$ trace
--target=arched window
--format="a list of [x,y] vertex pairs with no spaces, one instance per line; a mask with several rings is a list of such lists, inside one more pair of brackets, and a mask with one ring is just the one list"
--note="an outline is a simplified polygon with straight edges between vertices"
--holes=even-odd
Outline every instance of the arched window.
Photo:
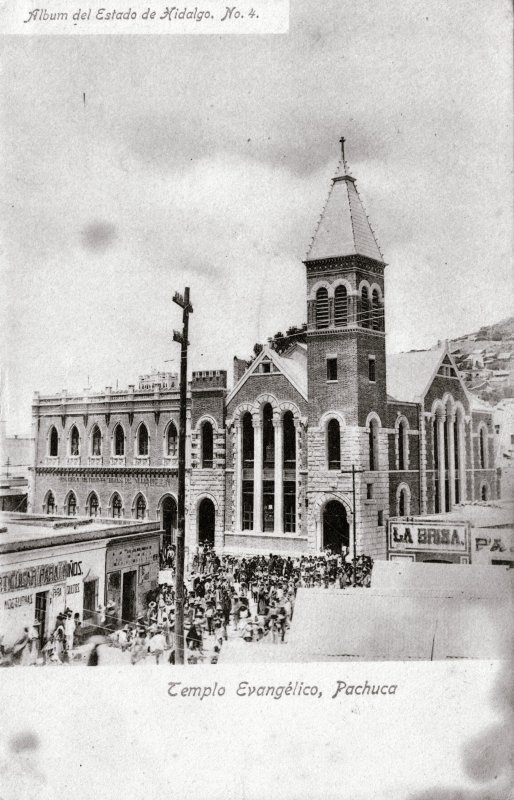
[[373,330],[383,330],[382,317],[383,312],[380,304],[380,298],[378,290],[374,289],[372,293],[372,324]]
[[461,497],[460,474],[460,453],[461,445],[460,441],[461,433],[461,427],[458,416],[456,416],[454,422],[453,441],[454,439],[454,468],[455,466],[454,482],[455,503],[459,505]]
[[439,452],[438,429],[438,417],[434,416],[432,427],[433,453],[434,479],[434,509],[435,513],[440,513],[439,485]]
[[143,422],[139,427],[137,437],[137,454],[140,456],[148,456],[149,448],[149,440],[148,431],[146,426]]
[[378,462],[378,423],[376,419],[371,419],[369,426],[369,467],[370,471],[375,471],[379,469]]
[[485,427],[481,427],[479,434],[479,465],[481,469],[485,469],[487,466],[487,444],[486,431]]
[[53,425],[50,430],[49,441],[49,454],[52,458],[58,456],[58,434],[56,429]]
[[283,452],[284,468],[289,469],[293,469],[296,464],[296,431],[294,421],[294,417],[292,411],[289,410],[284,413],[283,420]]
[[263,462],[264,468],[270,468],[274,466],[275,455],[274,446],[274,440],[273,409],[271,404],[267,403],[263,409],[263,427],[262,431],[263,443]]
[[334,297],[334,320],[335,326],[340,327],[348,326],[348,299],[346,286],[342,285],[336,286]]
[[143,496],[141,494],[137,497],[135,509],[136,513],[136,519],[144,519],[146,511],[146,502]]
[[76,516],[77,501],[74,493],[70,491],[66,504],[66,512],[68,516]]
[[209,421],[205,421],[202,425],[201,430],[201,465],[204,469],[213,467],[213,426]]
[[334,418],[329,420],[327,427],[327,447],[328,469],[331,470],[339,470],[341,467],[341,453],[340,430],[340,425],[338,420]]
[[122,502],[121,498],[119,494],[115,493],[112,499],[112,518],[121,518],[122,512]]
[[488,485],[484,483],[481,488],[481,500],[486,502],[489,498],[489,489]]
[[371,328],[371,311],[369,295],[369,291],[367,287],[363,286],[361,290],[361,298],[360,321],[361,327],[366,328]]
[[91,439],[91,456],[100,456],[101,454],[102,444],[101,433],[99,428],[96,424],[92,430]]
[[399,493],[398,498],[398,515],[403,517],[404,516],[410,516],[410,507],[409,496],[408,492],[406,488],[402,488]]
[[328,290],[324,286],[318,289],[316,296],[316,304],[315,308],[316,320],[316,328],[327,328],[329,325],[329,307]]
[[398,469],[403,470],[408,469],[407,458],[407,426],[404,420],[400,420],[398,427]]
[[115,428],[114,435],[114,456],[125,456],[125,437],[123,427],[118,423]]
[[54,496],[52,492],[49,492],[47,496],[46,503],[46,514],[51,515],[55,514],[55,500]]
[[178,451],[178,441],[177,430],[174,422],[170,422],[167,429],[166,440],[166,452],[167,456],[173,458],[177,457]]
[[89,517],[97,517],[99,510],[99,501],[97,496],[95,492],[92,492],[89,497],[87,507]]
[[71,428],[70,435],[70,456],[78,456],[80,453],[80,439],[78,430],[75,425]]
[[254,431],[251,412],[247,412],[243,415],[242,422],[242,448],[243,468],[249,469],[253,468],[254,462]]

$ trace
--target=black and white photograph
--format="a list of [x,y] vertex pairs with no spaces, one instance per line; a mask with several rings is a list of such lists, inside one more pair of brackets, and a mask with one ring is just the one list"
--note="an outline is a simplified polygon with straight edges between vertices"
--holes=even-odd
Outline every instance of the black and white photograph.
[[1,62],[2,241],[0,399],[0,647],[5,722],[0,740],[0,798],[187,796],[192,799],[345,798],[349,800],[508,800],[512,795],[513,697],[511,675],[514,568],[514,319],[512,259],[512,12],[505,2],[262,0],[232,6],[213,0],[202,5],[63,3],[9,0],[0,8]]

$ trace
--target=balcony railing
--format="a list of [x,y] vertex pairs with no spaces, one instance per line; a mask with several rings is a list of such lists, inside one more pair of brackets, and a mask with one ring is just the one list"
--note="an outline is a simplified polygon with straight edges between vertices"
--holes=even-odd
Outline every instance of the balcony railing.
[[150,462],[150,458],[147,454],[146,456],[135,456],[134,459],[134,464],[137,466],[149,466]]
[[126,462],[126,457],[124,456],[119,455],[117,456],[111,456],[110,459],[110,464],[113,466],[125,466]]
[[96,455],[94,456],[89,456],[88,460],[88,464],[91,466],[101,466],[103,463],[103,457],[100,455]]

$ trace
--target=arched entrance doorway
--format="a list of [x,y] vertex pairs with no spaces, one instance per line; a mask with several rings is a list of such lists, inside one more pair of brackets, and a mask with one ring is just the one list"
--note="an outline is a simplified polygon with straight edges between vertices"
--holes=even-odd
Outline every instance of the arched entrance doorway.
[[333,553],[341,553],[343,547],[349,547],[349,526],[345,506],[340,502],[336,500],[330,500],[326,505],[323,512],[323,548],[330,548]]
[[161,524],[164,531],[163,542],[163,548],[165,549],[170,545],[175,543],[176,530],[177,526],[177,505],[175,499],[170,496],[166,496],[163,500],[161,506]]
[[197,526],[198,534],[198,543],[202,544],[206,542],[214,547],[215,537],[215,507],[213,501],[208,498],[203,498],[198,507],[198,522]]

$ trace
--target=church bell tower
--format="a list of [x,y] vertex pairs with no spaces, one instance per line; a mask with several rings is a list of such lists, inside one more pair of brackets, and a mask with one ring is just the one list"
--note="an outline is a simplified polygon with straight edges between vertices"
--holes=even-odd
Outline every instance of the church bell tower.
[[351,176],[345,157],[342,137],[340,162],[331,183],[330,191],[304,262],[307,275],[307,334],[309,425],[317,426],[327,412],[336,412],[344,416],[347,425],[364,427],[369,413],[374,410],[385,422],[386,375],[384,309],[384,271],[386,265],[357,190],[355,178]]

